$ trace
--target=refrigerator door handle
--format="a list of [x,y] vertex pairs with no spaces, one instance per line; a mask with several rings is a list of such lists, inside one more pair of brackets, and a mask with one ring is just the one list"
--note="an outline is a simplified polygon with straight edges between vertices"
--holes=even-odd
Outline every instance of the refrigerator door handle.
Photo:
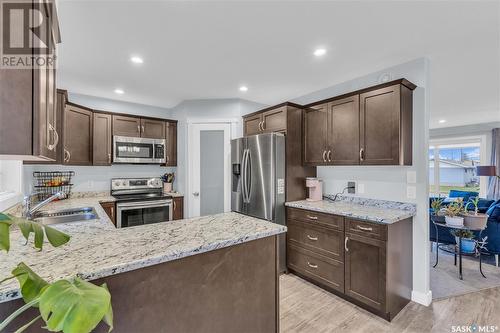
[[247,203],[247,199],[246,196],[247,192],[246,187],[247,183],[246,180],[247,176],[246,163],[247,150],[246,148],[243,152],[242,159],[241,171],[242,171],[241,179],[243,203]]
[[247,173],[247,183],[246,187],[247,193],[246,192],[247,199],[247,203],[250,203],[251,191],[251,170],[252,164],[250,155],[250,151],[251,150],[247,149],[247,153],[246,157],[247,161],[246,163]]

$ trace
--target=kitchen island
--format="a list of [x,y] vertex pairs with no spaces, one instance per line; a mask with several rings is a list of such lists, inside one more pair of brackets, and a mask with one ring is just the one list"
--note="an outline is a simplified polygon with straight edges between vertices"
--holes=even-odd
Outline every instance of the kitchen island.
[[[99,204],[104,198],[86,198],[62,201],[54,204],[50,209],[58,209],[91,206],[95,208],[100,219],[55,226],[71,235],[71,241],[58,249],[46,244],[42,252],[38,252],[29,245],[25,246],[21,235],[17,232],[13,234],[10,253],[0,253],[0,279],[7,277],[12,269],[22,260],[47,281],[76,276],[101,284],[105,281],[110,289],[115,316],[115,332],[190,332],[203,331],[278,332],[278,280],[276,246],[276,236],[286,231],[285,227],[236,213],[226,213],[209,216],[121,229],[116,229]],[[20,298],[17,281],[0,285],[0,318],[4,318],[24,303]],[[27,311],[12,327],[34,317],[34,312]],[[29,332],[38,332],[40,325],[34,324]],[[106,332],[106,326],[98,327],[97,332]]]

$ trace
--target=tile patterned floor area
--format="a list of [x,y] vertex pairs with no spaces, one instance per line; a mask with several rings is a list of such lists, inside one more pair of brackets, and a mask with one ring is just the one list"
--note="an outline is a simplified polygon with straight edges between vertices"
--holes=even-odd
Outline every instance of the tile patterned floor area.
[[357,333],[402,332],[406,333],[435,332],[452,332],[452,326],[464,325],[469,326],[474,325],[499,327],[493,332],[500,332],[500,288],[494,288],[436,301],[429,307],[410,302],[391,323],[384,320],[356,306],[293,275],[289,274],[280,276],[280,332],[287,333],[353,332]]

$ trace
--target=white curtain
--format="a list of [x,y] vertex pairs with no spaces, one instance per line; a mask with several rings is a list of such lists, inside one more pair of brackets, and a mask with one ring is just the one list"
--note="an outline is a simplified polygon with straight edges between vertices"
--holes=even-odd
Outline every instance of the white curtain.
[[[500,128],[495,128],[492,132],[492,144],[491,165],[496,166],[496,174],[500,176]],[[500,198],[500,179],[497,177],[490,177],[488,188],[488,194],[486,198],[496,200]]]

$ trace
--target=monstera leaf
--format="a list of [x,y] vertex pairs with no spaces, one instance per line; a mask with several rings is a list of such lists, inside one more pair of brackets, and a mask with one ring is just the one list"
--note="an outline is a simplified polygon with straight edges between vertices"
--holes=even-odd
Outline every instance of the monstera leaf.
[[24,301],[28,303],[39,297],[44,288],[48,286],[48,283],[35,273],[25,264],[21,262],[12,272],[12,275],[16,277],[19,282],[22,296]]
[[61,331],[65,333],[86,333],[90,332],[98,325],[101,320],[105,320],[112,330],[112,319],[111,296],[105,284],[100,287],[75,277],[74,281],[62,280],[58,281],[48,286],[40,296],[39,307],[42,318],[47,324],[46,328],[50,331],[55,332]]
[[34,245],[36,249],[42,250],[45,235],[50,244],[55,247],[63,245],[69,241],[70,236],[51,227],[39,223],[15,216],[0,213],[0,250],[9,251],[10,247],[10,228],[12,225],[17,226],[20,230],[27,242],[32,232],[34,235]]

